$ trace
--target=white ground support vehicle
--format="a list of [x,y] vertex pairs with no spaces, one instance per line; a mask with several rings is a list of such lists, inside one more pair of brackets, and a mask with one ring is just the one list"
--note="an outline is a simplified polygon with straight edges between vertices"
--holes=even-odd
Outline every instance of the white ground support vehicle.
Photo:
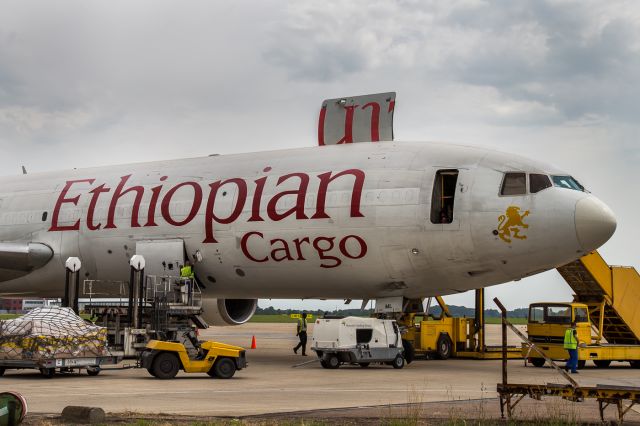
[[342,363],[358,364],[362,367],[366,367],[373,362],[379,362],[388,364],[398,369],[403,368],[405,364],[404,352],[400,329],[394,320],[384,320],[372,318],[346,317],[344,318],[332,318],[316,320],[313,331],[311,349],[315,351],[320,359],[322,367],[333,369],[338,368]]

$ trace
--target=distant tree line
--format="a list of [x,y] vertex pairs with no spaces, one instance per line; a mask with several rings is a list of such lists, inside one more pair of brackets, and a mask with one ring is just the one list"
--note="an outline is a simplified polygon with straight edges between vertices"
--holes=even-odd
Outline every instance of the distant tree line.
[[[345,309],[328,311],[322,310],[304,310],[316,317],[328,316],[370,316],[373,312],[372,308],[363,310],[357,308],[355,309]],[[302,310],[294,309],[277,309],[270,306],[266,308],[257,307],[256,314],[264,315],[288,315],[302,312]],[[449,310],[454,317],[475,317],[475,309],[462,306],[452,305],[448,305]],[[518,308],[508,312],[508,317],[517,318],[528,318],[528,308]],[[495,309],[485,309],[484,313],[486,317],[500,317],[500,312]],[[439,317],[442,309],[438,306],[429,308],[429,313]]]

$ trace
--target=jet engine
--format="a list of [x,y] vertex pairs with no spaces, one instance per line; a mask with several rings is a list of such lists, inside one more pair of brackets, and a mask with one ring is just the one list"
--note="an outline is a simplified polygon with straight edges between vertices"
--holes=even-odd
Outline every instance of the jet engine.
[[202,316],[207,321],[209,325],[223,326],[232,325],[240,325],[247,322],[255,313],[257,306],[258,299],[223,299],[205,298],[201,301],[204,312]]

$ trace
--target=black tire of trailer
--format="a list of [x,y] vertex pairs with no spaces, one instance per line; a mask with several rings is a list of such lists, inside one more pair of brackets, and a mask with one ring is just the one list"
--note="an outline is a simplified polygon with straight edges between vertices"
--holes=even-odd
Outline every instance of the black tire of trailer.
[[395,359],[393,360],[392,365],[394,369],[402,369],[404,366],[405,362],[404,358],[400,355],[397,355]]
[[224,357],[219,357],[215,362],[211,369],[208,373],[211,376],[222,379],[229,379],[233,377],[236,371],[236,365],[234,361],[230,358]]
[[404,357],[407,364],[410,364],[415,358],[415,350],[411,342],[403,339],[402,341],[404,352]]
[[101,368],[98,366],[90,366],[86,368],[86,371],[88,375],[94,377],[99,375],[101,371]]
[[339,368],[341,363],[336,354],[330,354],[325,361],[327,365],[327,368],[332,369],[337,369]]
[[437,357],[442,360],[445,360],[451,357],[452,351],[452,341],[447,333],[442,333],[437,341]]
[[544,366],[546,361],[545,360],[544,358],[530,358],[530,363],[534,366],[539,368]]
[[326,369],[330,368],[329,367],[329,366],[324,359],[321,359],[320,362],[321,366]]
[[40,368],[41,375],[46,378],[53,378],[55,375],[55,368]]
[[174,353],[166,352],[159,352],[154,358],[151,367],[153,371],[152,375],[157,378],[165,380],[168,379],[173,379],[177,374],[180,368],[180,362],[178,358]]
[[6,368],[4,367],[0,367],[0,377],[3,376],[6,370]]
[[367,368],[370,364],[370,362],[361,362],[359,363],[360,367],[365,368]]
[[610,366],[611,362],[611,360],[593,360],[594,363],[597,368],[607,368]]

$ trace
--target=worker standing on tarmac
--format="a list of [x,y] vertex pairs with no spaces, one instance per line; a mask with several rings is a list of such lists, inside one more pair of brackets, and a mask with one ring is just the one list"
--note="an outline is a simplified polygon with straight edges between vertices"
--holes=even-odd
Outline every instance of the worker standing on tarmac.
[[307,314],[306,312],[302,312],[301,318],[298,319],[297,330],[296,336],[300,337],[299,338],[299,342],[297,346],[292,349],[296,355],[299,348],[302,348],[302,356],[307,356],[305,352],[306,352],[307,337],[307,324],[306,320]]
[[565,331],[564,340],[564,348],[568,351],[569,355],[569,359],[564,367],[567,372],[570,368],[572,374],[578,374],[577,368],[578,364],[578,350],[577,350],[579,341],[578,340],[576,326],[576,322],[572,322],[570,327]]

